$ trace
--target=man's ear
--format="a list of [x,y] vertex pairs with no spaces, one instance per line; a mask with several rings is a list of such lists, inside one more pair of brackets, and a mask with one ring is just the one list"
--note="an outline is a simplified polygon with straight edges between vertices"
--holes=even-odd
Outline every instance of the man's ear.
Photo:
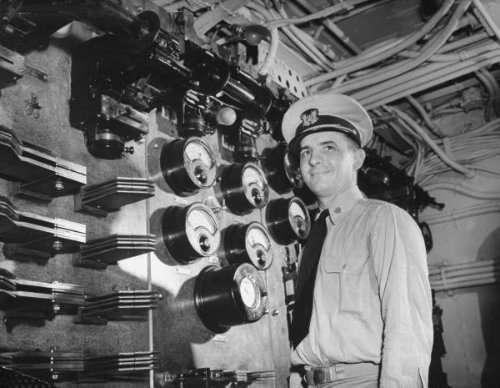
[[364,162],[366,155],[365,151],[361,148],[359,149],[357,149],[354,153],[354,167],[356,171],[360,169]]

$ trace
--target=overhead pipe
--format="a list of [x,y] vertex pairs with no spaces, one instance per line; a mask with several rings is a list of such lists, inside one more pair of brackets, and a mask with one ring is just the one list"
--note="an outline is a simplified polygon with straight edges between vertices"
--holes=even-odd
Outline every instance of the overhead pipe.
[[424,46],[418,57],[410,60],[405,60],[372,72],[363,77],[359,77],[347,82],[334,90],[340,93],[345,93],[379,83],[405,73],[425,62],[446,42],[455,30],[461,18],[470,5],[471,0],[461,0],[447,24],[445,28],[441,31]]
[[485,20],[490,28],[493,32],[497,38],[499,41],[500,39],[500,29],[495,22],[491,17],[488,11],[484,7],[480,0],[472,0],[473,4],[479,12],[480,14]]
[[462,166],[456,162],[450,159],[438,146],[422,128],[410,117],[405,113],[397,108],[388,106],[386,108],[393,112],[404,120],[411,128],[415,130],[430,147],[441,159],[445,163],[453,169],[469,177],[473,175],[473,171],[466,168]]
[[448,183],[436,183],[438,184],[427,185],[424,187],[426,191],[442,190],[446,190],[453,191],[457,193],[465,195],[472,198],[488,200],[493,199],[500,199],[500,190],[495,192],[484,192],[473,190],[474,189],[464,187],[458,184]]
[[337,69],[333,71],[311,78],[305,81],[305,85],[308,86],[322,83],[351,72],[365,68],[384,60],[405,49],[412,46],[426,35],[438,24],[442,17],[446,15],[455,1],[453,0],[446,0],[438,11],[433,16],[419,31],[410,35],[400,43],[379,54],[368,57],[359,61],[355,58],[341,62],[336,64]]
[[[500,62],[500,50],[496,50],[482,55],[481,57],[455,64],[451,66],[446,64],[436,63],[426,66],[424,72],[428,75],[418,79],[412,78],[410,74],[399,78],[396,82],[400,84],[397,88],[387,85],[395,80],[390,80],[369,89],[370,96],[361,95],[369,90],[368,89],[358,93],[354,93],[352,97],[359,101],[367,110],[392,102],[410,95],[430,88],[470,73],[483,67],[491,65]],[[414,71],[419,72],[423,67]],[[437,67],[440,71],[434,71]]]
[[430,215],[422,214],[420,217],[421,221],[425,222],[430,225],[447,222],[455,221],[459,219],[477,216],[484,214],[490,214],[500,212],[500,204],[496,203],[490,203],[488,204],[484,204],[467,207],[457,211],[453,211],[448,213],[442,214],[438,214]]

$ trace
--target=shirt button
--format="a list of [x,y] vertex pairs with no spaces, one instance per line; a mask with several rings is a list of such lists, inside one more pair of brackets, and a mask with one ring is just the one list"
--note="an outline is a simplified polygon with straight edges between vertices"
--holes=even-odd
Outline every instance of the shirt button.
[[339,213],[341,213],[341,208],[340,207],[336,207],[334,210],[334,212],[338,214]]

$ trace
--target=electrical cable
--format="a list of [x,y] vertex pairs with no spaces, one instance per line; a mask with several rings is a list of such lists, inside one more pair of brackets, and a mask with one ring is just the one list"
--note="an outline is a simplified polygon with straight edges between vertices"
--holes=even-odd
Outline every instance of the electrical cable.
[[258,70],[259,74],[264,76],[268,74],[270,69],[273,64],[275,60],[279,44],[280,39],[279,38],[279,33],[277,28],[270,29],[271,36],[271,40],[268,52],[265,59],[262,64],[261,68]]
[[403,74],[415,68],[429,59],[449,38],[455,30],[460,19],[470,6],[471,0],[461,0],[447,24],[445,28],[428,41],[421,51],[419,56],[410,60],[404,60],[375,71],[363,77],[359,77],[345,83],[341,86],[335,89],[338,93],[344,93],[370,86]]
[[492,85],[490,83],[489,79],[483,75],[484,74],[480,71],[483,69],[480,69],[474,72],[474,73],[486,90],[487,97],[487,101],[483,110],[484,110],[484,115],[485,121],[490,121],[491,115],[491,110],[493,106],[495,96],[495,92]]
[[495,199],[500,199],[500,191],[490,192],[484,192],[475,190],[471,188],[464,187],[459,184],[447,183],[438,183],[436,184],[428,185],[423,187],[425,190],[430,192],[436,190],[447,190],[451,191],[468,196],[472,198],[488,200]]
[[441,137],[445,136],[444,135],[443,131],[439,127],[439,126],[432,122],[432,121],[422,105],[414,98],[411,96],[407,96],[408,101],[415,109],[421,116],[424,120],[428,127],[434,135]]
[[336,64],[337,70],[316,76],[305,81],[305,85],[308,86],[324,82],[336,78],[336,77],[356,71],[380,62],[413,45],[429,33],[439,22],[446,14],[454,3],[454,0],[446,0],[441,7],[420,30],[410,35],[400,43],[379,54],[367,57],[368,58],[358,61],[355,58],[347,62],[348,66],[344,66],[345,62],[340,62]]
[[479,12],[482,17],[483,17],[490,28],[496,36],[499,41],[500,39],[500,28],[498,28],[495,22],[491,17],[488,11],[485,9],[480,0],[472,0],[473,3],[476,8]]
[[443,214],[435,214],[431,215],[423,214],[420,216],[421,221],[425,222],[429,225],[453,221],[464,218],[472,217],[484,214],[491,214],[495,213],[500,212],[500,203],[488,203],[486,204],[475,205],[458,210]]
[[469,177],[474,173],[470,170],[462,166],[448,157],[445,152],[441,150],[438,146],[422,128],[410,117],[405,113],[399,109],[394,107],[386,106],[385,109],[394,113],[398,116],[416,132],[417,132],[436,154],[440,157],[442,161],[450,167],[459,172]]
[[381,105],[386,104],[444,83],[470,73],[483,67],[492,65],[500,61],[500,49],[498,49],[484,54],[480,57],[451,65],[444,63],[433,63],[429,65],[422,66],[407,74],[384,82],[373,87],[351,95],[368,110]]

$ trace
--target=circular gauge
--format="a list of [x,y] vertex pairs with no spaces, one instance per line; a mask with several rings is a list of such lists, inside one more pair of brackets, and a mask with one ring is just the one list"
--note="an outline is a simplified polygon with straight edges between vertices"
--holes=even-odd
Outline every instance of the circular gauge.
[[260,167],[254,163],[248,162],[244,164],[234,164],[226,167],[222,174],[221,183],[221,188],[227,205],[232,212],[240,215],[249,214],[253,209],[264,207],[267,203],[269,195],[269,188],[264,173]]
[[162,231],[164,242],[172,256],[179,262],[189,262],[204,256],[210,256],[214,254],[218,248],[220,243],[220,230],[215,215],[210,208],[203,204],[196,202],[186,207],[171,207],[167,208],[163,216]]
[[273,259],[273,255],[271,242],[271,238],[265,227],[261,224],[257,222],[252,222],[245,225],[232,225],[227,228],[224,233],[224,250],[228,257],[228,261],[237,263],[248,262],[252,264],[257,268],[263,270],[268,268],[271,264]]
[[266,172],[269,185],[278,193],[283,194],[288,192],[293,188],[302,187],[304,184],[298,166],[295,166],[290,162],[286,143],[279,143],[276,147],[265,150],[264,153],[263,165]]
[[256,282],[252,279],[254,278],[246,277],[241,280],[239,289],[242,301],[245,306],[251,308],[256,306],[260,301],[258,284],[257,286]]
[[195,304],[198,314],[205,326],[214,332],[219,333],[225,332],[232,326],[258,321],[264,313],[266,306],[266,299],[267,293],[264,282],[257,269],[247,263],[242,264],[234,264],[221,268],[211,265],[204,268],[197,277],[194,292]]
[[293,188],[300,188],[304,187],[304,183],[303,179],[301,175],[299,166],[291,161],[290,155],[287,150],[283,156],[283,160],[284,170],[286,175]]
[[191,137],[187,139],[177,139],[165,145],[162,150],[160,158],[161,166],[163,175],[166,181],[176,194],[183,196],[190,195],[197,192],[201,188],[211,187],[215,183],[216,175],[216,158],[215,154],[205,141],[197,137]]
[[308,209],[303,201],[297,197],[293,197],[286,199],[280,198],[270,202],[266,210],[266,222],[270,233],[276,242],[283,245],[287,245],[299,240],[303,240],[307,238],[310,232],[311,226],[311,220]]

